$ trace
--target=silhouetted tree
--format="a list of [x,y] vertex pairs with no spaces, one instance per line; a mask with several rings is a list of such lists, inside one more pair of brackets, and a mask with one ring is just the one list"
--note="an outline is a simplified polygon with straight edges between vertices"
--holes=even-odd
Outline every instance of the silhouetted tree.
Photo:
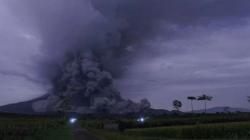
[[249,103],[250,101],[250,96],[247,96],[247,99]]
[[193,114],[193,100],[196,100],[196,97],[192,96],[190,96],[186,98],[191,101],[191,106],[192,112]]
[[182,102],[178,100],[174,100],[173,102],[173,106],[178,112],[182,106]]
[[206,111],[207,101],[211,101],[213,98],[214,97],[210,96],[204,94],[202,95],[197,97],[197,100],[200,101],[204,101],[204,111],[206,114]]

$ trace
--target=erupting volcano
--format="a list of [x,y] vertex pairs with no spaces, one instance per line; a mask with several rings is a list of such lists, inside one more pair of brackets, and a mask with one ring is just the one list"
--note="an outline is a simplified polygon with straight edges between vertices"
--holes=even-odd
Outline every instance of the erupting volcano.
[[113,85],[113,79],[110,73],[104,70],[102,66],[94,57],[91,53],[78,52],[66,60],[64,64],[61,65],[60,71],[57,75],[54,80],[54,87],[48,97],[44,100],[40,100],[33,103],[33,109],[38,112],[59,112],[57,111],[75,112],[83,114],[103,113],[120,114],[133,113],[137,113],[150,108],[150,103],[145,99],[141,100],[141,103],[135,103],[130,100],[124,100],[120,95],[119,91],[117,91]]

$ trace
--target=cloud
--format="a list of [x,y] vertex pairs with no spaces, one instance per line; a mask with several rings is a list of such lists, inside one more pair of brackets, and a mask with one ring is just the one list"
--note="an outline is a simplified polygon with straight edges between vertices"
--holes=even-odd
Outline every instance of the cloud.
[[[126,96],[132,98],[145,96],[151,98],[157,107],[161,106],[157,100],[164,96],[173,98],[178,96],[183,92],[193,93],[203,89],[225,88],[225,93],[228,86],[243,86],[248,84],[248,77],[249,49],[247,40],[249,33],[248,21],[250,10],[250,0],[191,0],[187,1],[167,0],[111,0],[107,1],[97,0],[83,0],[73,1],[63,0],[59,1],[51,0],[35,1],[31,0],[13,1],[1,0],[0,5],[0,68],[1,74],[0,83],[13,83],[14,91],[8,92],[10,84],[0,84],[1,97],[13,98],[18,94],[25,99],[30,99],[44,92],[44,86],[50,85],[59,68],[69,54],[73,54],[79,50],[92,52],[104,67],[114,75],[123,85],[119,85]],[[24,85],[20,86],[15,81],[20,81]],[[171,93],[164,94],[169,88]],[[41,85],[37,80],[47,84]],[[131,95],[132,91],[136,95]],[[149,92],[154,92],[155,96]]]
[[[125,96],[138,100],[142,97],[146,96],[151,100],[153,105],[156,107],[172,109],[171,106],[171,101],[175,99],[180,99],[187,105],[189,104],[185,97],[192,95],[198,96],[204,93],[215,96],[215,101],[211,103],[211,106],[221,105],[228,106],[235,106],[244,107],[248,104],[246,98],[249,89],[250,81],[249,82],[250,75],[249,71],[250,67],[250,52],[248,35],[250,35],[250,24],[247,23],[243,26],[233,26],[217,29],[212,29],[209,27],[204,27],[197,30],[193,30],[185,37],[154,44],[150,45],[157,46],[162,53],[158,53],[158,56],[148,57],[152,54],[147,51],[138,58],[127,72],[124,80],[119,81],[119,86],[122,91],[128,93]],[[184,107],[185,111],[189,109],[189,105]],[[176,48],[172,52],[172,48]],[[199,104],[196,106],[200,108]]]
[[0,1],[0,20],[1,18],[0,27],[0,97],[1,95],[0,105],[31,99],[42,95],[46,92],[48,84],[36,71],[37,63],[40,58],[41,54],[39,49],[40,39],[33,31],[15,17],[12,10],[3,2],[5,1]]

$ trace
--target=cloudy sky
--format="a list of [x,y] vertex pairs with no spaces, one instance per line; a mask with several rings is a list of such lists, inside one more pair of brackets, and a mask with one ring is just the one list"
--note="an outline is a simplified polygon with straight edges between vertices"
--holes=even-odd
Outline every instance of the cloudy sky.
[[[235,27],[227,27],[215,30],[206,28],[202,29],[189,29],[191,30],[189,35],[181,38],[164,42],[154,42],[153,44],[160,48],[160,55],[152,58],[145,54],[135,62],[133,66],[126,73],[126,78],[120,81],[121,90],[128,93],[128,97],[134,96],[137,100],[145,96],[152,102],[155,107],[164,108],[171,108],[172,100],[179,99],[185,103],[184,109],[188,110],[189,106],[189,102],[187,102],[186,97],[191,95],[196,96],[203,94],[214,96],[214,99],[209,106],[224,106],[245,107],[249,107],[249,104],[246,100],[246,96],[249,95],[250,83],[250,56],[250,48],[249,44],[250,28],[248,24]],[[165,46],[172,48],[173,50],[165,50]],[[202,103],[195,103],[198,109]]]
[[[64,53],[75,48],[70,46],[88,45],[90,41],[97,42],[94,46],[99,50],[104,52],[103,62],[115,77],[115,84],[124,97],[137,101],[143,98],[148,98],[151,102],[153,107],[158,108],[172,109],[172,101],[177,98],[183,102],[183,110],[190,110],[189,103],[186,96],[197,96],[203,94],[211,95],[215,99],[207,106],[229,106],[250,108],[250,104],[246,101],[246,96],[250,95],[250,37],[250,1],[246,0],[193,0],[187,1],[161,0],[110,0],[105,3],[100,0],[77,0],[72,2],[51,0],[36,2],[29,0],[0,0],[0,105],[29,100],[46,94],[51,87],[48,74],[53,72],[53,67],[60,59]],[[202,103],[196,102],[194,107],[203,108]],[[109,56],[110,52],[117,54]],[[116,52],[122,52],[119,57]],[[99,46],[104,46],[101,50]],[[116,64],[116,66],[109,65]]]

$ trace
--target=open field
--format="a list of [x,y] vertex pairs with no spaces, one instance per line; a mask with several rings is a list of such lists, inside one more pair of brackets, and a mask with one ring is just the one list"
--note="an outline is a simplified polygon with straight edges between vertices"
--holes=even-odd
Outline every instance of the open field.
[[137,119],[142,116],[124,117],[125,116],[116,117],[105,117],[104,119],[100,117],[95,117],[81,118],[81,122],[83,127],[90,128],[102,128],[102,125],[106,123],[120,123],[125,129],[140,128],[162,127],[167,126],[193,125],[200,124],[208,124],[234,122],[250,122],[250,114],[248,113],[235,113],[233,114],[186,114],[172,115],[174,114],[169,115],[157,116],[158,117],[152,116],[148,116],[150,117],[144,116],[147,120],[143,123],[141,123],[137,122]]
[[[250,114],[246,113],[239,113],[237,114],[198,114],[194,115],[190,114],[183,114],[167,115],[155,117],[152,116],[145,119],[145,122],[138,122],[136,116],[116,116],[106,117],[98,116],[94,117],[84,116],[78,116],[78,123],[79,127],[74,132],[78,133],[80,129],[84,132],[76,136],[87,137],[88,131],[89,129],[91,133],[105,140],[155,140],[178,139],[250,139]],[[65,119],[58,117],[20,116],[0,116],[0,140],[73,140],[73,136],[72,129]],[[119,124],[119,127],[112,130],[104,128],[105,124]],[[92,139],[93,137],[88,136]]]
[[1,117],[0,120],[0,140],[72,140],[72,136],[70,130],[70,128],[66,126],[66,122],[64,120],[52,118],[31,118],[33,117],[23,118],[20,117],[16,118],[11,118]]
[[[173,115],[157,117],[153,117],[148,119],[144,123],[136,122],[136,119],[128,118],[122,118],[111,121],[112,120],[103,120],[99,119],[84,121],[82,125],[89,128],[92,132],[99,136],[108,140],[150,140],[183,139],[250,139],[250,117],[248,113],[241,113],[237,114],[216,114],[204,115],[206,114],[198,115],[187,115],[187,114],[175,116]],[[102,128],[105,123],[120,123],[122,127],[121,131],[117,130],[106,130]]]
[[123,132],[108,131],[102,130],[93,130],[93,132],[100,136],[105,138],[108,140],[132,140],[130,139],[137,140],[149,140],[182,139],[250,139],[250,122],[240,122],[236,123],[231,123],[209,124],[192,125],[184,126],[176,126],[164,127],[146,128],[128,129]]

